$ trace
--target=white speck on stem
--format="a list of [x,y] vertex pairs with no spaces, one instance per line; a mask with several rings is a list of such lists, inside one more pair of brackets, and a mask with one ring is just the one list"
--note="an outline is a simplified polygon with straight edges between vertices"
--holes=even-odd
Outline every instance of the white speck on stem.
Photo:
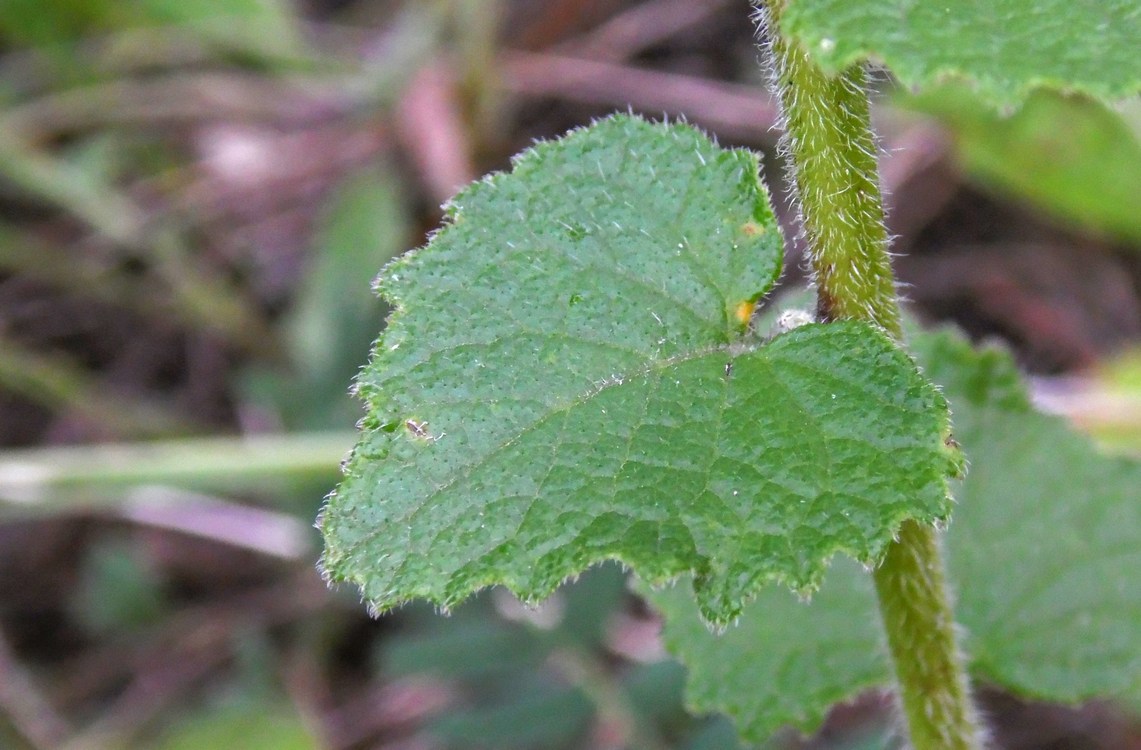
[[836,41],[827,37],[820,40],[819,46],[823,52],[830,52],[834,50],[836,45]]

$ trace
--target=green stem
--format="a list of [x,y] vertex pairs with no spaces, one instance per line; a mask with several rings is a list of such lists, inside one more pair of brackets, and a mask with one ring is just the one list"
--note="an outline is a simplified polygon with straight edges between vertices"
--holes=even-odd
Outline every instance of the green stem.
[[[785,121],[785,146],[790,157],[803,228],[818,289],[818,315],[822,320],[855,319],[876,323],[897,339],[901,337],[901,318],[889,256],[863,66],[855,65],[833,76],[822,71],[795,42],[778,33],[784,0],[764,0],[763,6]],[[969,750],[982,747],[981,730],[970,697],[963,656],[959,650],[936,530],[912,520],[904,523],[874,576],[879,603],[912,746],[917,750]]]
[[767,0],[770,12],[769,26],[786,131],[784,144],[792,161],[794,182],[800,205],[802,225],[818,288],[818,313],[823,320],[853,319],[874,322],[897,338],[901,336],[901,315],[897,304],[882,203],[863,67],[858,65],[831,77],[815,65],[798,45],[774,33],[781,0]]

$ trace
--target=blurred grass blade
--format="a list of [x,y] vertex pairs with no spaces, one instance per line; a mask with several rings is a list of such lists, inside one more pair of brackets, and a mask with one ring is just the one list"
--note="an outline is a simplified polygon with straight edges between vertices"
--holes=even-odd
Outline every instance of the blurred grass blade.
[[90,172],[53,157],[35,148],[19,134],[6,127],[0,127],[0,173],[28,192],[63,208],[89,224],[105,237],[123,245],[136,246],[144,244],[143,235],[145,216],[137,206],[118,191],[102,183]]
[[0,388],[12,392],[57,411],[74,411],[110,433],[124,437],[146,437],[185,431],[188,426],[184,420],[160,406],[135,399],[117,398],[107,393],[95,377],[62,355],[48,355],[30,350],[0,335]]
[[28,510],[56,511],[90,504],[98,492],[106,495],[103,502],[122,501],[122,489],[133,485],[160,484],[191,488],[258,489],[273,481],[326,481],[331,485],[338,476],[337,466],[355,440],[354,434],[335,432],[179,440],[149,443],[25,449],[0,452],[0,501]]

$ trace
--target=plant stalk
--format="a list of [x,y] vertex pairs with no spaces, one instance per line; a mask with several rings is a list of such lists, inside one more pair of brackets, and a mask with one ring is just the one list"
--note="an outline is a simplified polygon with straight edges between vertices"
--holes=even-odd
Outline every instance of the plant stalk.
[[[770,40],[776,87],[781,100],[785,129],[784,143],[801,212],[801,222],[818,289],[818,317],[822,320],[856,319],[875,323],[896,339],[902,338],[901,318],[890,261],[865,82],[865,70],[858,64],[831,76],[814,64],[801,46],[781,34],[779,27],[785,0],[766,0],[759,6]],[[907,520],[874,575],[880,610],[898,683],[899,698],[914,750],[977,750],[983,746],[981,727],[970,697],[963,657],[959,649],[936,529]]]
[[178,439],[162,441],[86,446],[67,446],[0,451],[0,521],[21,514],[55,513],[78,507],[88,508],[98,504],[114,505],[123,501],[127,488],[156,485],[205,491],[262,488],[275,481],[325,483],[337,477],[337,465],[355,439],[352,433],[333,432],[272,435]]

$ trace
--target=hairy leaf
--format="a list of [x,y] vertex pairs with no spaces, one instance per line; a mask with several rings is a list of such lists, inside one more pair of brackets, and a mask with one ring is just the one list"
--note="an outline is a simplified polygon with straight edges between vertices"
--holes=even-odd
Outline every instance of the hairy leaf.
[[1067,703],[1095,696],[1119,696],[1141,706],[1141,532],[1141,461],[1099,455],[1086,437],[1073,434],[1061,420],[1033,412],[1009,356],[994,350],[974,353],[964,341],[946,335],[922,340],[919,352],[929,374],[943,385],[955,405],[955,429],[972,462],[948,540],[951,574],[959,589],[961,618],[969,634],[967,644],[975,672],[1023,694]]
[[964,77],[974,81],[982,94],[993,101],[1010,104],[1020,99],[1027,90],[1040,85],[1082,91],[1105,98],[1120,98],[1141,90],[1141,59],[1136,50],[1141,34],[1141,8],[1135,0],[1102,0],[1098,2],[1071,2],[1067,0],[954,0],[900,3],[893,0],[798,0],[790,3],[781,25],[786,32],[798,38],[821,64],[835,71],[867,56],[885,63],[907,87],[922,88],[947,78]]
[[[915,343],[926,372],[942,385],[954,411],[955,433],[971,463],[946,540],[951,577],[958,591],[957,619],[965,626],[967,651],[974,674],[1022,694],[1064,703],[1111,694],[1136,702],[1141,698],[1141,602],[1141,506],[1137,504],[1141,462],[1098,456],[1087,440],[1070,432],[1060,420],[1033,412],[1010,356],[993,349],[975,353],[963,339],[945,334],[920,336]],[[809,605],[780,589],[768,588],[742,614],[739,626],[718,638],[701,625],[691,598],[681,589],[645,592],[666,617],[666,644],[689,668],[688,700],[697,710],[729,713],[746,737],[761,739],[786,722],[807,730],[816,728],[830,704],[874,685],[890,685],[891,673],[878,631],[875,598],[870,576],[853,564],[834,565]]]
[[889,665],[879,645],[882,640],[875,606],[872,579],[853,561],[836,561],[809,605],[781,587],[767,586],[743,612],[737,625],[720,634],[713,634],[697,614],[689,588],[679,585],[654,591],[642,584],[637,588],[665,616],[663,635],[668,649],[688,667],[687,704],[697,713],[720,712],[732,718],[744,738],[760,742],[786,723],[810,731],[818,727],[832,704],[850,698],[864,688],[886,684],[890,679]]
[[449,223],[426,247],[387,267],[377,286],[396,309],[358,384],[368,408],[362,438],[324,512],[325,567],[332,578],[358,583],[366,599],[381,610],[421,596],[447,608],[481,587],[501,583],[526,600],[537,600],[593,563],[616,558],[658,583],[692,572],[702,615],[724,625],[765,582],[776,579],[802,591],[813,588],[836,551],[873,562],[905,517],[931,522],[947,515],[946,480],[958,456],[944,445],[947,418],[944,401],[901,350],[880,333],[862,324],[807,325],[765,343],[746,330],[753,303],[772,286],[781,264],[781,242],[753,154],[721,150],[689,126],[656,127],[631,117],[616,117],[522,155],[512,173],[493,176],[463,191],[449,208]]

